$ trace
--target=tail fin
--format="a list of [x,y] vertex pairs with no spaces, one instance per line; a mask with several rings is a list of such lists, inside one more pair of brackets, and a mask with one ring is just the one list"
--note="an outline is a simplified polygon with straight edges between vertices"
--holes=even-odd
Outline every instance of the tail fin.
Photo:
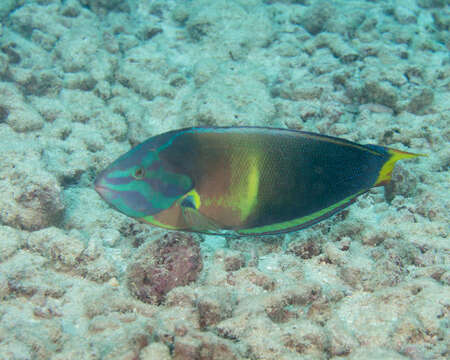
[[404,159],[409,159],[418,157],[423,156],[429,156],[426,154],[416,154],[394,149],[383,147],[385,152],[388,157],[387,160],[382,167],[379,173],[379,175],[374,185],[375,186],[381,186],[386,184],[390,182],[393,170],[397,161]]

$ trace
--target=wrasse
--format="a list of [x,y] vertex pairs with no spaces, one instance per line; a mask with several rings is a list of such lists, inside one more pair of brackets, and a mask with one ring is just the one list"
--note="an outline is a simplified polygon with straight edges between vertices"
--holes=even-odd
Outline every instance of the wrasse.
[[376,145],[361,145],[344,139],[300,131],[259,127],[214,127],[210,128],[190,128],[171,131],[150,138],[120,157],[99,174],[95,182],[95,189],[103,199],[119,211],[140,221],[167,229],[217,234],[256,235],[275,234],[299,230],[329,217],[353,203],[357,197],[373,187],[389,183],[395,163],[399,160],[423,156]]

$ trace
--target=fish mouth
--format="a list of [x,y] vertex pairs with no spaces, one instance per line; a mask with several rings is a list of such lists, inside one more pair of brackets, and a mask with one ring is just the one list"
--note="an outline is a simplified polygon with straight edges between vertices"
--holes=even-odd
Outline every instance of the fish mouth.
[[100,197],[108,203],[111,204],[112,200],[118,196],[119,192],[116,190],[111,189],[106,182],[104,177],[100,176],[95,180],[94,185],[94,189],[100,196]]
[[110,190],[102,184],[102,182],[103,178],[100,176],[98,176],[95,181],[94,184],[94,188],[97,193],[103,198],[105,199],[106,193],[110,192]]
[[94,185],[94,188],[96,192],[100,194],[100,195],[106,191],[107,191],[107,188],[104,187],[100,185]]
[[104,201],[110,205],[114,207],[115,207],[113,204],[113,200],[118,196],[117,192],[107,187],[100,185],[95,185],[94,188],[95,190]]
[[94,188],[97,193],[104,199],[107,200],[107,193],[110,192],[107,188],[100,185],[95,185]]

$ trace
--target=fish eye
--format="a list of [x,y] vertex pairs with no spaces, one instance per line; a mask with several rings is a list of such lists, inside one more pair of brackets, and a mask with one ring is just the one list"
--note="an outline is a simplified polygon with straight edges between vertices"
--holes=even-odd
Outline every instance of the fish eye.
[[138,168],[134,171],[133,176],[135,179],[139,180],[143,178],[144,178],[145,174],[145,169],[141,167]]

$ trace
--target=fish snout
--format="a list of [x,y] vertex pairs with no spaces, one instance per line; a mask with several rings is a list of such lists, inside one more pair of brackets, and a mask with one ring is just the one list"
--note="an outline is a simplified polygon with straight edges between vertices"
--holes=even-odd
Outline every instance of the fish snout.
[[102,171],[96,178],[94,182],[94,188],[97,193],[103,198],[105,198],[105,195],[107,191],[108,193],[108,189],[105,183],[105,171]]

